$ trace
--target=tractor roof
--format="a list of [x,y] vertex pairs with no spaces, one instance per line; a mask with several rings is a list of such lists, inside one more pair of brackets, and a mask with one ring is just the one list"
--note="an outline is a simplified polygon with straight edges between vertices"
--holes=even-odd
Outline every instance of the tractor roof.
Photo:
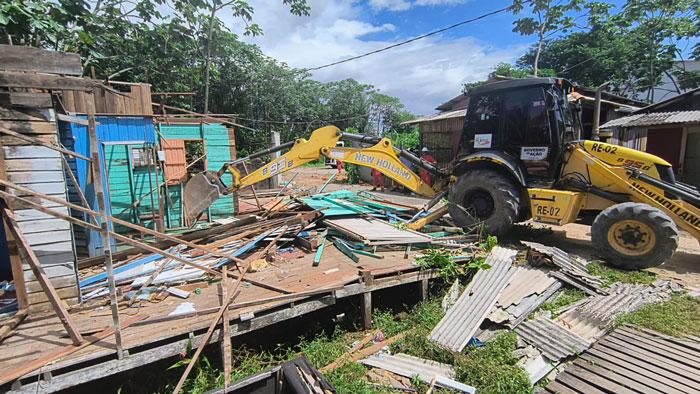
[[550,77],[534,77],[530,78],[516,78],[480,85],[470,89],[467,94],[471,96],[487,94],[503,90],[521,89],[526,88],[539,86],[556,85],[561,83],[567,91],[571,85],[571,83],[565,79]]

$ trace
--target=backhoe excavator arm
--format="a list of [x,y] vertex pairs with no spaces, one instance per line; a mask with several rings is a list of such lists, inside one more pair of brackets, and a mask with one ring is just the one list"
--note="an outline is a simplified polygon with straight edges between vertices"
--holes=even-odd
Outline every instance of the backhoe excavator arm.
[[[432,198],[449,183],[449,176],[429,163],[416,157],[405,151],[398,152],[420,167],[438,176],[432,188],[423,182],[420,177],[399,160],[397,152],[388,138],[378,138],[352,134],[342,134],[338,128],[333,126],[326,126],[313,131],[308,140],[302,138],[225,164],[219,171],[206,171],[196,175],[185,186],[183,198],[186,225],[190,226],[195,223],[199,215],[223,194],[227,194],[298,167],[320,157],[325,156],[347,163],[359,164],[375,169],[418,194]],[[267,155],[288,148],[289,151],[245,176],[236,168],[236,164],[250,159]],[[357,141],[363,144],[373,144],[367,147],[340,147],[335,145],[340,138]],[[220,177],[228,171],[233,176],[230,185],[224,185]]]

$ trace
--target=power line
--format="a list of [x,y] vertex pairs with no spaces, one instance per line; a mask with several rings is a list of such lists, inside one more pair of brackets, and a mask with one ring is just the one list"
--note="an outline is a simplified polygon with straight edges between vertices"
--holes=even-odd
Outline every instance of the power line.
[[[278,124],[309,124],[318,122],[325,123],[331,123],[357,119],[371,116],[368,114],[363,114],[365,115],[360,115],[352,117],[336,119],[332,120],[320,120],[322,119],[307,121],[283,121],[263,120],[255,119],[254,121],[263,123]],[[253,119],[246,118],[234,116],[235,120],[242,120],[253,121]]]
[[359,55],[327,64],[321,66],[303,69],[303,71],[310,71],[317,70],[348,62],[374,54],[378,53],[400,46],[440,33],[457,27],[469,23],[509,10],[513,6],[508,6],[473,18],[465,20],[461,22],[415,37],[405,41],[390,45],[386,47]]

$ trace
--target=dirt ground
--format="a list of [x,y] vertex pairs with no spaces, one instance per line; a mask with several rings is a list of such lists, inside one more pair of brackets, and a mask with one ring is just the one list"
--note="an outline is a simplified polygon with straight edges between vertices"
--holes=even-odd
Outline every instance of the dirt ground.
[[[556,246],[563,250],[590,260],[598,258],[590,240],[590,225],[579,223],[573,223],[562,226],[552,226],[530,223],[524,225],[518,225],[515,230],[504,239],[505,242],[516,242],[521,239]],[[696,292],[700,292],[700,243],[687,232],[681,231],[679,247],[672,258],[660,266],[647,270],[656,274],[661,278],[672,280],[692,288]],[[299,188],[308,188],[312,194],[338,170],[327,167],[302,167],[288,172],[282,175],[283,181],[288,181],[294,174],[298,173],[292,184]],[[374,192],[396,202],[420,207],[428,200],[420,196],[412,196],[396,192],[392,192],[388,189],[384,192]],[[349,185],[345,183],[345,170],[323,190],[327,192],[343,189],[357,191],[371,189],[371,185],[366,184],[358,185]],[[542,230],[549,227],[552,231]]]

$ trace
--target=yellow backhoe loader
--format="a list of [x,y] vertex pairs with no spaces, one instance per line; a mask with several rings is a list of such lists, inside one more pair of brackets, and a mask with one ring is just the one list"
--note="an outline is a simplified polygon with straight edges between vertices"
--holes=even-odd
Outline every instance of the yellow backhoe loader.
[[[536,222],[557,225],[575,222],[584,212],[597,214],[591,227],[592,241],[602,257],[612,264],[635,269],[656,266],[671,257],[678,245],[678,227],[700,239],[700,195],[696,188],[676,181],[670,164],[661,158],[636,150],[595,141],[580,140],[580,123],[576,104],[569,99],[572,88],[568,81],[554,78],[528,78],[507,80],[479,86],[469,90],[469,103],[461,138],[459,154],[447,169],[440,169],[406,151],[394,148],[389,139],[344,133],[332,125],[314,130],[308,140],[302,138],[224,165],[219,171],[206,171],[193,177],[186,186],[183,199],[187,224],[193,224],[199,215],[220,196],[294,168],[320,157],[327,157],[374,168],[418,194],[431,198],[424,212],[446,196],[448,203],[445,209],[458,226],[471,229],[480,222],[490,234],[505,234],[515,223],[531,219]],[[287,153],[243,177],[235,166],[239,162],[287,149]],[[435,180],[430,187],[399,160],[400,155],[433,175]],[[358,142],[360,147],[335,146],[340,139]],[[226,187],[220,179],[226,171],[232,173],[232,183]],[[425,222],[416,220],[418,226]]]

